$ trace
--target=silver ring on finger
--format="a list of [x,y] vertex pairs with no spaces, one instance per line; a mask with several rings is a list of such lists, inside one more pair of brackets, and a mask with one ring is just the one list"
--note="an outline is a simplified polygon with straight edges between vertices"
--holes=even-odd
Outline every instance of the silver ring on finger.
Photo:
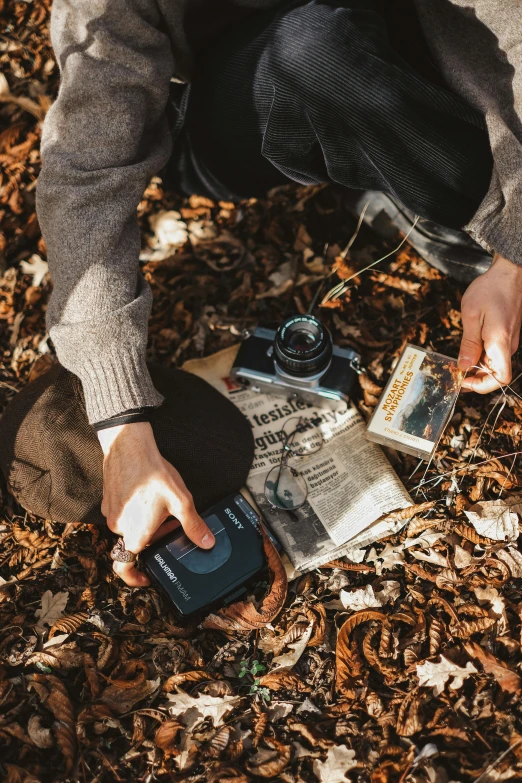
[[125,563],[132,562],[136,560],[137,556],[136,554],[126,549],[125,550],[124,538],[119,538],[110,553],[110,556],[113,561]]

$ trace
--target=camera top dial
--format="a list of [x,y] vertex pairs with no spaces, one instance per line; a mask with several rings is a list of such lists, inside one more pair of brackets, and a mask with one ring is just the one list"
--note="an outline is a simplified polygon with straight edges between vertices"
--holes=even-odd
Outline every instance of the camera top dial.
[[297,315],[289,318],[277,330],[274,342],[274,349],[275,359],[281,370],[291,376],[303,377],[319,375],[328,367],[332,356],[332,341],[330,333],[318,319],[310,315]]

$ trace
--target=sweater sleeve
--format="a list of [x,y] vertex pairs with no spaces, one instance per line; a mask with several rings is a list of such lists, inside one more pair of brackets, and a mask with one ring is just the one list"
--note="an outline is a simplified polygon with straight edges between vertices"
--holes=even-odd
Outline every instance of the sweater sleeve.
[[168,160],[171,142],[165,111],[173,65],[170,41],[161,28],[161,19],[154,0],[54,0],[51,21],[51,38],[61,72],[60,94],[45,119],[42,142],[42,171],[37,184],[37,213],[47,248],[53,288],[46,319],[60,362],[81,379],[91,424],[131,409],[159,405],[163,399],[153,386],[145,361],[148,322],[153,295],[138,270],[140,240],[136,209],[149,180]]
[[522,266],[522,8],[519,0],[416,0],[416,5],[433,53],[449,84],[484,115],[493,156],[493,169],[489,190],[465,230],[489,251],[497,253]]

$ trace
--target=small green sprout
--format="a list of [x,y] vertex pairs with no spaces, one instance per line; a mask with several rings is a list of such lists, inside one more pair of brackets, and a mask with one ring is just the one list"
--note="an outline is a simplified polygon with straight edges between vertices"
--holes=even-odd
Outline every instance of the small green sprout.
[[252,678],[253,682],[250,686],[249,695],[253,695],[257,694],[263,701],[268,702],[271,698],[269,689],[260,685],[260,679],[257,675],[266,670],[266,666],[257,660],[250,662],[247,660],[242,660],[240,663],[240,668],[237,677],[242,678],[248,675]]

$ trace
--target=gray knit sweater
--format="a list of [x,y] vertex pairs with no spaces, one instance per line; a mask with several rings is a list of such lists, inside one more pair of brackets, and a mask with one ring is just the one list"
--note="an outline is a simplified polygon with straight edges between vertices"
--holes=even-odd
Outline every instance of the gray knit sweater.
[[[53,0],[51,37],[61,71],[61,84],[57,100],[46,117],[42,142],[43,166],[37,189],[37,212],[46,244],[54,288],[48,310],[48,326],[61,363],[81,378],[90,422],[97,422],[127,410],[160,403],[162,398],[153,386],[145,362],[148,320],[151,307],[151,291],[138,272],[139,238],[136,209],[150,177],[167,162],[172,148],[165,112],[171,76],[190,79],[191,51],[185,32],[189,14],[197,13],[206,0]],[[485,114],[494,158],[494,170],[490,189],[467,229],[483,245],[522,265],[522,223],[518,214],[522,198],[522,0],[414,0],[433,56],[452,88]],[[278,0],[230,0],[238,6],[261,8],[278,5]]]

